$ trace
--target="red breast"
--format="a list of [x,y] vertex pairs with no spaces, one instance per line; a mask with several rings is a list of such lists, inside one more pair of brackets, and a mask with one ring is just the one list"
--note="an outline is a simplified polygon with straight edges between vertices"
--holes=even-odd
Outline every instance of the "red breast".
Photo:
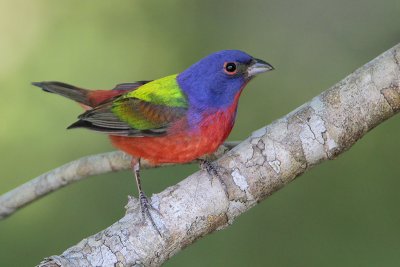
[[189,162],[203,156],[214,152],[226,139],[230,133],[234,124],[238,101],[241,91],[235,97],[234,103],[227,109],[207,114],[206,113],[196,130],[190,130],[186,127],[187,123],[185,118],[177,122],[171,129],[167,135],[159,137],[139,137],[109,136],[114,146],[135,157],[145,159],[156,165],[162,163],[182,163]]

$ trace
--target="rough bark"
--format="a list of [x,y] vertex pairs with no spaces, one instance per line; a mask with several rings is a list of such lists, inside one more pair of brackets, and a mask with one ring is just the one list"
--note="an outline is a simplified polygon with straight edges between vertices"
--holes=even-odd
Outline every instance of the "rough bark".
[[206,171],[198,171],[176,185],[152,196],[152,205],[161,212],[152,214],[163,235],[159,236],[149,223],[142,224],[140,210],[137,200],[133,198],[128,201],[126,215],[105,230],[85,239],[59,256],[53,256],[41,263],[41,266],[158,266],[199,238],[217,230],[227,227],[240,215],[312,167],[325,160],[332,159],[345,151],[370,130],[399,111],[400,107],[400,44],[378,57],[320,95],[273,123],[256,131],[247,139],[216,161],[220,169],[222,183],[217,179],[211,180]]
[[[84,179],[88,177],[100,174],[131,169],[131,156],[119,151],[118,151],[84,157],[66,164],[62,166],[41,175],[0,196],[0,220],[4,219],[11,215],[21,208],[33,202],[50,193],[70,184]],[[218,158],[230,149],[237,145],[238,141],[224,143],[210,158],[214,159]],[[150,165],[145,159],[141,163],[141,169],[153,168],[156,166]],[[174,164],[162,164],[155,167],[160,167]]]

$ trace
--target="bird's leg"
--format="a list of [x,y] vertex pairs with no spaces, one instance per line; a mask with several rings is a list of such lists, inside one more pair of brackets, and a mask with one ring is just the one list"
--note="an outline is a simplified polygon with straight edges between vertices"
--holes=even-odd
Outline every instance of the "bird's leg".
[[[218,169],[217,171],[218,166],[216,166],[216,164],[206,159],[199,159],[200,163],[200,168],[207,171],[207,172],[211,177],[215,176],[219,176]],[[212,182],[211,180],[210,182]]]
[[156,224],[155,223],[153,218],[149,210],[149,209],[153,209],[159,213],[149,202],[149,201],[141,187],[140,170],[140,159],[137,159],[133,158],[131,164],[132,164],[132,168],[135,178],[138,190],[141,210],[142,216],[144,222],[146,219],[146,214],[149,219],[152,225],[161,237],[161,234]]
[[210,177],[209,178],[211,184],[214,177],[217,177],[219,181],[224,188],[225,194],[228,195],[228,189],[224,181],[221,176],[219,171],[220,167],[216,164],[206,159],[200,159],[200,168],[204,170],[206,170]]

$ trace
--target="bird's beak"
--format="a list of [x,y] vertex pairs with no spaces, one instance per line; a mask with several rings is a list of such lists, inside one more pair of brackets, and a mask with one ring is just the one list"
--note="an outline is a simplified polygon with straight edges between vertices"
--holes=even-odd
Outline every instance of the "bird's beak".
[[260,73],[266,72],[269,71],[274,70],[274,67],[268,63],[260,59],[258,59],[254,58],[247,69],[247,75],[248,77],[252,77]]

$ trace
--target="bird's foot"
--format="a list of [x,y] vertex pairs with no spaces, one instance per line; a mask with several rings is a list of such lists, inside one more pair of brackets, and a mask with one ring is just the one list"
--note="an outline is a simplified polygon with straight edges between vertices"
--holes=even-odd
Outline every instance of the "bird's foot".
[[204,170],[206,170],[209,175],[209,179],[211,184],[212,184],[213,178],[216,177],[225,188],[226,186],[220,174],[221,173],[221,169],[216,163],[205,159],[201,159],[200,162],[200,168]]
[[211,184],[214,177],[217,177],[221,182],[221,176],[219,173],[219,166],[213,162],[210,161],[205,159],[201,159],[203,160],[200,160],[200,168],[206,171],[210,175],[209,179]]
[[139,198],[141,210],[143,220],[144,224],[146,220],[146,216],[149,218],[150,222],[155,230],[156,230],[161,237],[162,237],[161,231],[159,229],[153,218],[153,217],[150,212],[150,209],[154,211],[159,215],[162,216],[158,210],[151,205],[148,199],[144,193],[145,192],[140,192],[139,194]]

